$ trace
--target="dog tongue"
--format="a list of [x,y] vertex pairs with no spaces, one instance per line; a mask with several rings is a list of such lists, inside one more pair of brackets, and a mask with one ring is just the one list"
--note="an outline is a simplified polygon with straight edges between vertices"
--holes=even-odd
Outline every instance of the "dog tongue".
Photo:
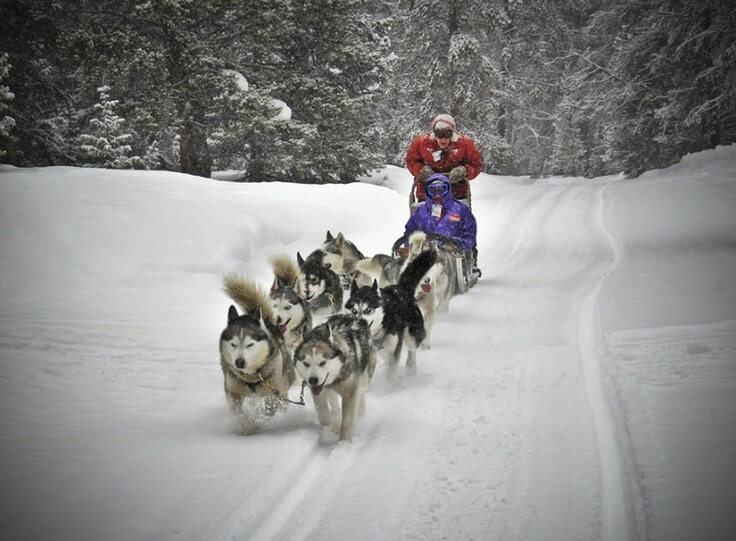
[[285,324],[283,324],[279,326],[279,329],[282,334],[285,334],[287,331],[287,325]]
[[428,293],[431,291],[431,286],[428,284],[424,283],[420,285],[423,292]]
[[322,391],[323,390],[323,386],[321,385],[317,385],[319,386],[311,386],[310,389],[314,396],[318,396]]

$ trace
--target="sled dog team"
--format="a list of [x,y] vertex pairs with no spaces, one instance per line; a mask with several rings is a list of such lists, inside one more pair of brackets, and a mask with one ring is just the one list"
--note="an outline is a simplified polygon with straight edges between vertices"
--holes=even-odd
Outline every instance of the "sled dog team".
[[[423,231],[410,235],[407,257],[398,257],[382,254],[367,258],[341,233],[334,237],[328,230],[325,242],[305,259],[298,252],[296,259],[279,255],[270,260],[275,278],[268,294],[255,283],[242,275],[232,274],[224,277],[224,292],[240,307],[229,306],[227,325],[220,336],[220,357],[227,403],[246,434],[259,428],[250,411],[260,403],[269,417],[284,409],[289,404],[289,390],[300,378],[303,396],[305,386],[310,389],[319,422],[344,440],[352,438],[357,417],[365,408],[364,395],[374,374],[379,354],[386,361],[388,378],[395,379],[402,354],[406,350],[406,369],[409,376],[417,372],[417,348],[430,348],[430,335],[436,312],[447,313],[450,298],[456,293],[456,267],[452,256],[428,241]],[[249,407],[244,412],[244,401]]]

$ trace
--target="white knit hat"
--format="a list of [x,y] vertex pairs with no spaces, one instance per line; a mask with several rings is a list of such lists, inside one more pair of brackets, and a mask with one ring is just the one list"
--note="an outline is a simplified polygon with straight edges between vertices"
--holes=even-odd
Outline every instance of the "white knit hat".
[[456,123],[454,118],[448,114],[444,113],[438,115],[433,119],[432,124],[432,129],[448,129],[456,130]]

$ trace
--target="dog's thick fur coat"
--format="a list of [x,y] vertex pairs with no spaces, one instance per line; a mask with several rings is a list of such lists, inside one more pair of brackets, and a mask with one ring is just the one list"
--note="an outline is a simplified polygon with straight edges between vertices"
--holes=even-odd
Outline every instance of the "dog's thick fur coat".
[[[364,409],[364,394],[375,371],[376,355],[367,324],[361,319],[346,315],[338,314],[330,317],[328,321],[312,329],[295,351],[294,362],[296,373],[310,388],[320,424],[330,428],[339,435],[340,440],[351,439],[354,433],[356,418]],[[338,407],[338,396],[341,400],[341,408]]]
[[[224,389],[227,402],[234,415],[243,415],[243,404],[245,399],[259,397],[265,401],[265,411],[268,416],[286,407],[289,389],[296,380],[290,354],[278,329],[275,325],[275,316],[267,296],[250,280],[234,274],[224,277],[224,291],[245,313],[240,316],[234,305],[229,308],[227,325],[220,335],[220,360],[224,378]],[[252,431],[256,426],[244,416],[240,425],[245,433]]]
[[370,286],[355,287],[350,298],[346,304],[346,310],[354,315],[363,319],[368,323],[374,341],[379,349],[386,352],[388,356],[388,378],[394,378],[404,345],[407,349],[406,371],[411,375],[416,373],[416,350],[426,338],[423,315],[415,300],[415,292],[422,279],[435,263],[437,255],[434,251],[427,251],[420,254],[411,262],[401,274],[397,284],[378,289],[377,281]]
[[291,257],[284,255],[271,257],[270,261],[274,274],[274,281],[269,295],[275,315],[275,322],[284,337],[285,343],[292,353],[312,326],[312,318],[311,309],[306,301],[298,293],[298,288],[299,269],[296,263]]
[[324,266],[324,252],[316,250],[305,259],[297,252],[297,260],[299,268],[299,295],[306,300],[311,310],[312,317],[328,316],[342,311],[343,303],[343,291],[339,275],[332,270]]

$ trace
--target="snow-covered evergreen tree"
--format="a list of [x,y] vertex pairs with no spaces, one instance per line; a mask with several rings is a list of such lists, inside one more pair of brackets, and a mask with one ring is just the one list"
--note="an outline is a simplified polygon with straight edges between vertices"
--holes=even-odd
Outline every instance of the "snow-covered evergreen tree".
[[138,156],[131,156],[133,136],[126,128],[125,120],[115,113],[120,101],[111,98],[109,94],[110,88],[106,86],[98,87],[99,101],[93,107],[93,116],[89,119],[86,133],[80,134],[78,148],[82,165],[118,169],[125,169],[141,167],[144,161]]
[[9,108],[8,105],[15,97],[8,86],[4,84],[8,77],[11,66],[8,53],[3,53],[0,57],[0,158],[7,154],[4,143],[10,138],[11,131],[15,126],[15,119],[7,114]]

